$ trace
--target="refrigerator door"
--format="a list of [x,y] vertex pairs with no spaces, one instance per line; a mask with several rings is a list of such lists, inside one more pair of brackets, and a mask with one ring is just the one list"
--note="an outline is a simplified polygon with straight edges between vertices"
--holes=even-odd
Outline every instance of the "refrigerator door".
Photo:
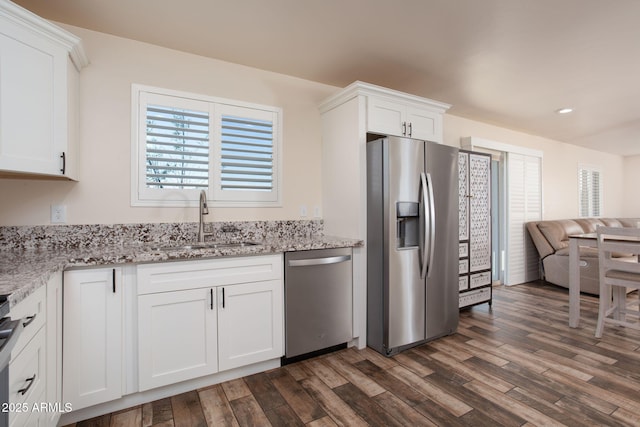
[[423,220],[430,233],[427,240],[432,241],[429,256],[426,278],[426,293],[425,297],[426,313],[426,339],[452,334],[458,327],[458,214],[458,149],[426,141],[425,146],[425,174],[428,184],[426,193],[432,208],[429,215],[429,209],[421,210],[427,213]]
[[385,251],[388,255],[388,272],[385,285],[388,318],[387,322],[388,330],[385,345],[388,350],[420,341],[425,339],[425,286],[420,274],[419,223],[419,201],[420,177],[424,170],[424,142],[415,140],[389,137],[385,145],[387,170],[384,176],[384,200],[387,224],[385,230],[387,234]]

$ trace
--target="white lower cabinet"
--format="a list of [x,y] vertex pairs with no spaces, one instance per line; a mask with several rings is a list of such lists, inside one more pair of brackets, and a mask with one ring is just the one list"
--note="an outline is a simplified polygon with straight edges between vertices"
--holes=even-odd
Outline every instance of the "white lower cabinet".
[[[203,377],[222,371],[276,359],[284,354],[283,268],[281,255],[258,256],[169,262],[112,268],[92,268],[64,271],[62,294],[62,402],[69,404],[74,411],[112,401],[128,395]],[[55,289],[50,289],[51,296],[56,296]],[[56,396],[55,387],[48,394]],[[56,323],[52,312],[52,326]]]
[[100,268],[94,269],[65,271],[64,275],[63,296],[63,401],[70,404],[76,410],[122,397],[123,372],[122,365],[123,358],[122,273],[120,268]]
[[140,265],[137,270],[138,294],[138,366],[140,391],[171,384],[226,370],[281,357],[284,349],[282,258],[279,254],[262,256]]
[[31,415],[33,406],[38,404],[43,401],[40,400],[45,392],[46,364],[46,344],[45,329],[41,328],[35,335],[25,346],[18,356],[12,359],[9,370],[9,403],[14,408],[19,408],[19,410],[10,412],[9,421],[9,426],[14,427],[32,425],[27,422]]
[[38,425],[38,420],[34,425],[31,421],[39,417],[39,414],[32,415],[34,405],[39,405],[46,391],[47,367],[46,330],[45,326],[47,314],[46,303],[46,287],[41,287],[12,308],[9,314],[12,319],[21,319],[23,329],[11,353],[11,361],[9,367],[9,388],[8,402],[12,410],[9,413],[9,426],[13,427]]
[[139,387],[141,391],[181,381],[215,373],[218,369],[218,362],[215,293],[213,288],[208,288],[143,295],[138,296]]
[[218,318],[219,369],[221,371],[283,356],[283,302],[282,282],[278,280],[273,280],[220,287],[219,291]]

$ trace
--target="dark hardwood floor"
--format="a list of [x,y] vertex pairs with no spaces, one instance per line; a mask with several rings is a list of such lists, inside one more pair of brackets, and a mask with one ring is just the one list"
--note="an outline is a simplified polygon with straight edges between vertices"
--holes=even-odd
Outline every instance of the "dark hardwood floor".
[[601,340],[593,338],[597,316],[597,298],[589,296],[581,296],[582,317],[580,328],[568,328],[568,291],[540,282],[511,287],[495,287],[493,309],[486,304],[461,312],[459,330],[455,334],[404,352],[392,358],[386,358],[369,349],[363,350],[348,349],[267,372],[220,384],[78,423],[75,427],[98,426],[361,426],[535,426],[640,426],[640,332],[617,327],[607,327]]

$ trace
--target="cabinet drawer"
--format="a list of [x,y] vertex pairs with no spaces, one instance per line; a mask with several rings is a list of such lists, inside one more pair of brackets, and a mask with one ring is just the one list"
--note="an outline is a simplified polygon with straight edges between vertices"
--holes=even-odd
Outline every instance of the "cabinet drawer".
[[489,301],[491,300],[491,288],[490,287],[479,289],[459,294],[459,306],[460,308],[479,303]]
[[468,244],[466,243],[459,243],[459,258],[464,258],[469,256]]
[[466,275],[459,277],[459,291],[463,291],[468,289],[468,276]]
[[[17,404],[25,404],[30,410],[34,403],[39,403],[38,399],[42,397],[45,390],[45,365],[46,361],[45,348],[46,340],[45,329],[41,328],[31,341],[26,345],[21,353],[11,361],[9,368],[9,402],[15,406]],[[14,426],[22,425],[18,422],[21,418],[20,413],[10,413],[10,426]]]
[[490,285],[491,283],[491,273],[492,272],[489,271],[485,272],[474,274],[470,276],[470,288],[476,288],[481,286]]
[[281,279],[283,266],[281,255],[267,255],[262,256],[227,258],[208,260],[189,261],[141,265],[137,266],[138,287],[138,295],[153,293],[183,290],[268,280]]
[[459,260],[459,274],[464,274],[468,273],[469,269],[469,260],[467,259],[461,259],[463,260]]
[[41,287],[11,309],[10,315],[13,319],[17,319],[21,318],[24,328],[15,346],[12,351],[12,359],[16,357],[30,340],[32,339],[45,323],[46,319],[46,285]]

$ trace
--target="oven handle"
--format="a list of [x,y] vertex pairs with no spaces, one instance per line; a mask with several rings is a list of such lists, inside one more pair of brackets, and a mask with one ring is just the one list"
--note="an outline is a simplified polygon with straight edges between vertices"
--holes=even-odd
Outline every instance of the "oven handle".
[[339,256],[320,258],[309,259],[295,260],[288,260],[288,267],[300,267],[304,266],[325,265],[333,264],[350,261],[351,259],[351,255],[342,255],[344,256]]

